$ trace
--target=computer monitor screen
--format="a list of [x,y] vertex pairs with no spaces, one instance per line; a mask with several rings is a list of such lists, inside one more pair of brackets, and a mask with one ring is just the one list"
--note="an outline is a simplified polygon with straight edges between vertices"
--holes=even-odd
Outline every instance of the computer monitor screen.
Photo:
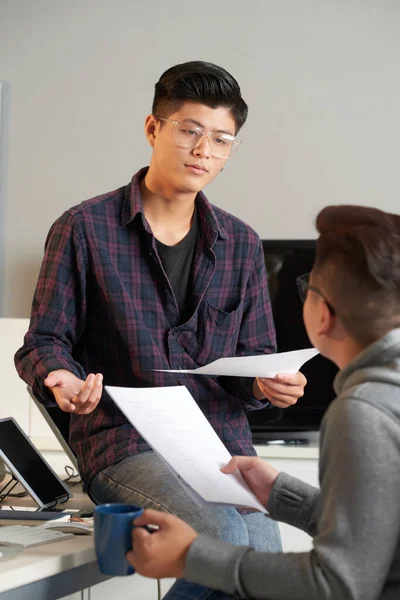
[[13,418],[0,419],[0,456],[16,479],[19,481],[41,508],[50,507],[67,500],[71,495],[67,487],[55,473],[50,466],[40,454]]
[[[302,315],[303,306],[299,297],[296,282],[297,276],[310,272],[315,258],[315,240],[262,240],[276,332],[278,352],[282,352],[311,347],[304,325]],[[285,409],[273,408],[247,412],[255,443],[270,439],[304,437],[301,432],[317,432],[326,409],[334,398],[333,381],[338,369],[332,362],[319,354],[300,368],[308,380],[303,397],[299,399],[296,405]]]

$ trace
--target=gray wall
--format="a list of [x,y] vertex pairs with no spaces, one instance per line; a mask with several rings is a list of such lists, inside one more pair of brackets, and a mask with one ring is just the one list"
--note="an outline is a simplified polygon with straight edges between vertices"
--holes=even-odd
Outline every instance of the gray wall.
[[210,200],[251,224],[261,236],[273,238],[314,237],[313,221],[318,210],[328,203],[363,203],[398,212],[399,203],[400,77],[400,3],[396,0],[259,0],[205,0],[195,3],[184,0],[13,0],[0,0],[0,80],[7,82],[9,93],[7,156],[3,156],[0,238],[4,271],[0,286],[4,316],[27,316],[49,225],[69,206],[128,182],[133,172],[148,162],[150,153],[143,136],[143,119],[150,110],[154,83],[166,68],[181,61],[200,59],[219,63],[234,74],[250,107],[250,117],[241,135],[244,144],[208,192]]

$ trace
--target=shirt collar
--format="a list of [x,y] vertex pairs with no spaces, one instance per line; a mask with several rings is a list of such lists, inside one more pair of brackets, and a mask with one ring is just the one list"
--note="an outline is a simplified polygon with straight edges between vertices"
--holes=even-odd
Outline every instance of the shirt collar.
[[146,174],[149,167],[144,167],[133,176],[131,182],[125,187],[124,196],[124,201],[122,211],[121,220],[122,226],[126,226],[133,221],[138,214],[142,214],[142,221],[145,229],[150,233],[152,233],[148,223],[144,216],[140,187],[140,182]]
[[[126,226],[134,220],[136,216],[140,213],[142,218],[142,222],[145,230],[152,235],[151,229],[144,215],[141,195],[140,190],[140,182],[146,174],[149,167],[144,167],[135,174],[130,183],[126,186],[124,194],[124,200],[121,218],[122,226]],[[219,221],[212,206],[207,199],[203,192],[198,192],[196,199],[200,221],[200,227],[211,247],[218,237],[224,240],[229,239],[226,231]]]

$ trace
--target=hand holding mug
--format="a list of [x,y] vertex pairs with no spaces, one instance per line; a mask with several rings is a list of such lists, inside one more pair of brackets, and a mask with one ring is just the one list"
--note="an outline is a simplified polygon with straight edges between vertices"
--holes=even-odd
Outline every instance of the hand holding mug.
[[132,549],[132,535],[133,521],[143,513],[143,508],[136,505],[125,504],[121,503],[111,503],[96,506],[94,512],[94,527],[95,547],[98,564],[101,572],[106,575],[121,576],[134,574],[135,570],[126,558],[126,554]]

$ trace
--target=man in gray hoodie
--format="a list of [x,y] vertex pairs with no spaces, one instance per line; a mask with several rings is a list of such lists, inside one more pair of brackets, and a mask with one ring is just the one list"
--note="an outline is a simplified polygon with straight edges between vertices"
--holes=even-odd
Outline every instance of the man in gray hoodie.
[[[310,552],[285,554],[256,552],[250,547],[230,545],[196,533],[184,522],[173,516],[149,510],[136,520],[137,525],[154,524],[160,527],[153,535],[140,527],[133,531],[134,551],[128,554],[129,559],[139,573],[152,577],[182,577],[194,583],[192,598],[226,598],[228,594],[243,598],[278,600],[400,600],[400,216],[361,206],[332,206],[324,209],[317,218],[318,239],[316,260],[311,275],[299,277],[299,291],[304,301],[304,321],[311,342],[341,369],[334,383],[337,397],[331,404],[322,423],[320,440],[320,490],[282,472],[257,457],[234,457],[222,471],[230,473],[239,468],[250,487],[274,519],[294,525],[313,536],[313,548]],[[209,587],[226,593],[209,591]]]

